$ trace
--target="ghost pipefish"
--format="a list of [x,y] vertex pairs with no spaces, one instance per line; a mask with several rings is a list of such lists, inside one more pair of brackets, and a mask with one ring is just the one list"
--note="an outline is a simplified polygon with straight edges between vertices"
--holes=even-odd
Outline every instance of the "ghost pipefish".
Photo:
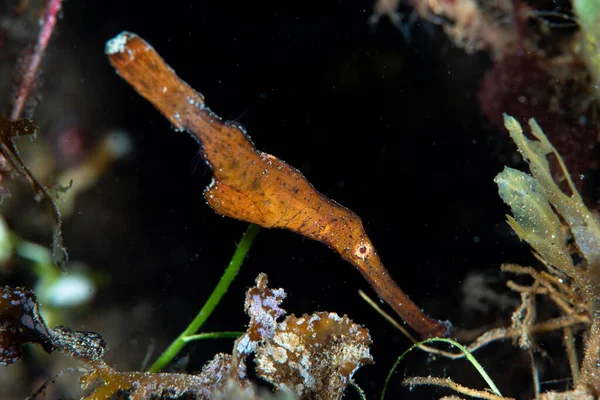
[[284,228],[321,242],[338,252],[344,259],[356,267],[378,295],[423,338],[449,335],[450,324],[430,318],[401,290],[382,263],[359,218],[356,214],[318,192],[306,179],[301,172],[275,157],[257,150],[241,126],[231,122],[225,122],[205,106],[204,97],[179,78],[174,71],[149,44],[133,33],[123,32],[108,42],[106,46],[106,53],[111,63],[121,77],[126,81],[143,97],[151,103],[180,131],[186,130],[200,143],[202,156],[212,169],[213,180],[203,193],[208,203],[218,214],[260,225],[267,228]]

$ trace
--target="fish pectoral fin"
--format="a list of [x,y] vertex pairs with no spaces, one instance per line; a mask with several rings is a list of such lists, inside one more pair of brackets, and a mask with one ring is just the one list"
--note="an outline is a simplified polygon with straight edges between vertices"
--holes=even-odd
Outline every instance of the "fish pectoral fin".
[[217,180],[214,180],[206,189],[204,193],[205,198],[208,203],[218,214],[256,224],[266,227],[266,221],[262,212],[253,199],[234,187]]

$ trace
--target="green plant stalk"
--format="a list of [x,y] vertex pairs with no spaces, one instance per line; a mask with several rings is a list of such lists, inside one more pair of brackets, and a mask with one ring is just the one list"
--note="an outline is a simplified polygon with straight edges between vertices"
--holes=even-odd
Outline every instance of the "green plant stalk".
[[362,400],[367,400],[366,394],[365,393],[361,387],[356,384],[354,380],[350,380],[349,385],[350,386],[354,389],[360,398]]
[[501,393],[490,377],[481,365],[469,351],[468,349],[459,343],[451,339],[443,338],[432,338],[414,344],[400,355],[386,378],[380,399],[384,400],[388,385],[395,370],[403,358],[411,351],[416,348],[420,348],[421,345],[433,342],[445,342],[457,347],[461,351],[464,353],[467,359],[477,370],[495,394],[502,397]]
[[600,2],[597,0],[573,0],[573,9],[582,31],[582,52],[584,60],[592,77],[592,83],[596,97],[600,102]]
[[158,372],[168,365],[181,350],[189,340],[188,338],[196,334],[196,333],[212,313],[226,292],[238,273],[241,266],[250,248],[252,243],[260,228],[255,224],[250,224],[237,247],[229,264],[225,270],[219,282],[202,308],[185,330],[179,335],[149,368],[149,372]]
[[213,332],[197,334],[188,336],[183,339],[185,343],[187,343],[198,340],[209,339],[231,338],[236,339],[240,336],[244,334],[244,332],[230,331],[226,331],[224,332]]

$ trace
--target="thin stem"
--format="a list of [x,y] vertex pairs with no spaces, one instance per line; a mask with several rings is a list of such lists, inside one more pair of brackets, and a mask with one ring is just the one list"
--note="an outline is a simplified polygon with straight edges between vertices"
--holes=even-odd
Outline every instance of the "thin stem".
[[403,379],[403,384],[412,388],[418,385],[431,385],[445,387],[449,388],[459,393],[476,398],[491,400],[507,400],[511,399],[500,395],[484,391],[469,388],[461,385],[453,381],[449,378],[441,378],[430,376],[427,377],[411,377]]
[[[46,5],[44,20],[32,53],[28,58],[24,69],[16,72],[21,74],[19,78],[14,100],[9,113],[10,121],[16,121],[20,118],[35,81],[43,57],[57,22],[58,16],[62,8],[62,0],[47,0]],[[66,265],[68,257],[66,250],[63,245],[63,241],[61,232],[62,220],[60,212],[47,188],[41,184],[19,157],[15,144],[10,140],[4,140],[0,145],[0,157],[6,159],[20,175],[25,176],[31,183],[33,187],[51,206],[55,223],[53,231],[52,256],[55,263],[64,269]]]
[[579,380],[579,365],[577,351],[575,344],[575,338],[573,332],[573,328],[570,326],[563,328],[564,337],[563,341],[565,346],[571,372],[571,375],[576,386]]
[[48,0],[46,7],[44,21],[31,57],[29,58],[21,79],[12,108],[10,115],[10,119],[14,121],[20,118],[23,108],[28,97],[34,82],[46,48],[51,37],[57,21],[58,14],[62,7],[62,0]]
[[354,380],[350,380],[349,385],[350,386],[356,391],[361,400],[366,400],[367,398],[365,393],[361,387],[356,384]]
[[198,340],[209,339],[231,338],[236,339],[245,332],[229,331],[223,332],[214,332],[197,334],[188,336],[183,339],[185,343],[187,343]]
[[189,339],[186,339],[196,333],[212,313],[228,289],[238,272],[249,250],[254,239],[260,228],[255,224],[250,224],[247,230],[244,234],[228,266],[225,270],[219,282],[202,308],[186,329],[179,335],[154,363],[149,369],[150,372],[157,372],[163,369],[180,351]]
[[[422,345],[434,342],[443,342],[448,343],[456,347],[464,354],[467,359],[476,369],[486,382],[488,385],[497,396],[502,397],[501,393],[485,370],[468,349],[459,343],[451,339],[443,338],[430,338],[414,344],[400,355],[387,375],[381,395],[380,400],[384,400],[388,385],[397,367],[404,357],[411,351],[416,348],[422,349]],[[437,379],[432,377],[433,380]],[[412,384],[418,384],[417,382]]]
[[[600,393],[599,367],[600,363],[600,299],[594,296],[591,302],[591,325],[587,332],[587,336],[582,364],[579,374],[579,380],[577,383],[577,387],[581,388],[582,386],[589,391],[591,390],[596,394]],[[599,289],[593,288],[597,291]]]

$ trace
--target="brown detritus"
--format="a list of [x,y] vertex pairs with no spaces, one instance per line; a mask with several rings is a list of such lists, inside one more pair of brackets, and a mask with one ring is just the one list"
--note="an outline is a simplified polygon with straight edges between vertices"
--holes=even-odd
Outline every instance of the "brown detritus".
[[[29,181],[36,195],[47,202],[52,211],[54,222],[52,242],[52,250],[53,262],[63,268],[66,266],[68,255],[63,243],[62,234],[62,219],[61,214],[52,196],[47,188],[39,182],[22,160],[12,139],[18,136],[35,135],[37,132],[37,127],[31,120],[24,119],[12,121],[0,115],[0,168],[14,173]],[[1,186],[4,187],[4,178],[0,182]],[[0,192],[5,191],[7,189],[2,189]]]
[[[499,59],[516,47],[519,39],[518,35],[514,27],[516,13],[513,0],[499,0],[492,2],[483,2],[475,0],[409,0],[408,2],[414,9],[417,15],[422,19],[442,26],[443,30],[455,44],[470,53],[482,50],[488,50],[494,59]],[[396,13],[399,0],[377,0],[370,21],[373,25],[383,16],[387,16],[397,27],[401,24]],[[528,7],[521,6],[520,13],[528,13]]]
[[379,23],[380,19],[385,16],[398,28],[401,29],[401,19],[397,9],[401,0],[377,0],[374,5],[373,12],[369,19],[369,24],[373,26]]
[[102,359],[107,347],[106,343],[100,334],[94,332],[82,331],[74,331],[66,327],[60,326],[55,328],[51,329],[52,335],[52,339],[54,346],[64,353],[75,358],[88,361],[98,361]]
[[598,398],[590,393],[586,391],[578,389],[563,392],[549,391],[541,394],[539,398],[541,400],[594,400]]
[[21,119],[13,121],[6,118],[0,116],[0,131],[3,140],[6,140],[21,136],[34,135],[36,134],[38,129],[36,125],[30,120],[26,119]]
[[69,356],[88,362],[101,360],[106,349],[106,344],[101,335],[93,332],[79,331],[74,331],[66,327],[60,326],[53,329],[48,327],[39,312],[39,306],[35,294],[30,290],[6,286],[1,289],[0,304],[0,364],[12,364],[19,359],[22,353],[22,346],[26,343],[37,343],[48,353],[58,350]]
[[58,350],[69,356],[85,362],[87,366],[85,375],[81,379],[82,387],[86,387],[100,379],[100,385],[84,400],[97,400],[106,399],[120,391],[131,390],[130,399],[149,399],[153,396],[160,395],[179,396],[184,393],[200,394],[199,398],[209,398],[210,391],[220,388],[217,372],[223,374],[226,358],[218,357],[205,370],[205,376],[198,376],[183,374],[155,374],[140,372],[116,372],[102,361],[106,347],[106,344],[99,333],[75,331],[65,327],[49,328],[39,313],[39,306],[34,294],[28,290],[5,286],[0,297],[0,364],[10,364],[16,362],[22,355],[22,346],[26,343],[36,343],[41,345],[46,352]]
[[250,340],[255,342],[266,339],[271,339],[277,325],[277,319],[286,314],[285,310],[278,307],[287,295],[283,289],[272,289],[267,287],[268,281],[266,274],[260,274],[256,280],[256,285],[247,291],[245,305],[245,312],[251,317],[247,332]]
[[267,287],[268,279],[266,274],[262,273],[256,278],[256,285],[246,292],[245,311],[250,317],[250,321],[246,333],[241,336],[235,341],[232,362],[232,370],[230,376],[233,379],[245,379],[246,363],[247,356],[256,352],[258,344],[271,339],[277,327],[277,319],[286,313],[279,306],[286,296],[284,289],[272,289]]
[[39,343],[46,352],[51,352],[55,348],[51,338],[52,334],[39,313],[39,307],[35,295],[31,291],[21,288],[13,288],[6,286],[1,289],[0,304],[0,364],[11,364],[19,360],[22,354],[22,348],[25,343]]
[[11,150],[9,146],[13,138],[28,135],[35,135],[37,132],[37,127],[31,120],[23,119],[12,121],[0,115],[0,195],[9,197],[10,193],[9,187],[14,168],[12,166],[10,161],[12,156]]
[[91,394],[83,398],[83,400],[101,400],[109,398],[118,392],[125,391],[129,392],[129,398],[133,400],[149,399],[158,397],[171,398],[180,398],[185,395],[193,399],[212,399],[214,394],[226,390],[227,383],[231,382],[238,388],[244,391],[250,392],[254,389],[249,381],[231,378],[231,355],[217,354],[211,361],[207,363],[199,374],[171,373],[129,372],[119,372],[110,367],[100,358],[91,359],[87,357],[81,357],[75,354],[70,354],[77,358],[85,360],[87,364],[86,372],[80,379],[81,385],[84,389],[93,385],[98,384]]
[[363,365],[371,364],[373,360],[369,352],[371,339],[366,329],[355,324],[346,316],[341,317],[334,313],[318,312],[311,315],[304,314],[301,318],[290,315],[281,323],[277,325],[274,336],[263,345],[258,348],[256,357],[257,371],[259,376],[275,385],[278,390],[290,390],[296,392],[301,398],[320,399],[339,399],[355,371]]
[[[403,379],[403,385],[409,386],[412,390],[415,386],[426,385],[430,385],[449,388],[461,394],[463,394],[473,398],[492,400],[511,400],[511,398],[497,395],[488,391],[477,390],[460,385],[449,378],[442,378],[430,376],[426,377],[411,377]],[[460,399],[460,397],[452,396],[451,399]]]
[[[80,382],[83,389],[96,385],[92,392],[81,400],[105,400],[120,392],[128,392],[129,399],[140,400],[156,398],[179,398],[206,399],[234,397],[241,393],[254,399],[255,388],[246,374],[246,360],[248,355],[256,353],[257,375],[274,385],[276,390],[298,394],[301,399],[339,399],[351,381],[353,375],[361,366],[372,363],[369,347],[371,339],[367,329],[354,323],[346,316],[340,317],[336,313],[320,312],[300,317],[289,316],[282,322],[276,321],[286,313],[279,306],[286,295],[283,289],[270,289],[266,274],[260,274],[256,280],[256,286],[247,290],[245,308],[251,319],[247,332],[234,343],[233,355],[218,354],[206,364],[200,374],[132,372],[117,372],[102,360],[107,347],[101,335],[93,332],[74,331],[66,327],[48,328],[38,311],[38,304],[32,292],[23,289],[4,287],[0,299],[0,363],[10,364],[20,359],[23,343],[40,343],[47,352],[57,350],[86,364],[85,368],[70,369],[69,373],[78,371],[83,372]],[[32,397],[37,397],[63,373],[48,380]]]
[[206,381],[203,377],[188,374],[168,373],[130,372],[117,372],[102,361],[94,361],[89,364],[89,372],[81,378],[81,384],[84,389],[99,381],[99,386],[89,395],[82,400],[102,400],[110,398],[120,391],[129,391],[129,399],[134,400],[150,399],[157,396],[164,396],[168,398],[178,398],[186,394],[190,394],[200,399],[209,399],[211,394]]
[[[13,172],[29,181],[37,197],[44,200],[50,205],[54,220],[52,239],[52,253],[54,263],[63,268],[67,265],[68,254],[63,244],[62,233],[62,216],[49,191],[31,172],[21,159],[12,137],[23,135],[32,135],[37,132],[37,128],[31,121],[21,118],[28,101],[31,97],[37,80],[41,63],[57,22],[59,14],[62,8],[62,0],[49,0],[44,2],[45,7],[40,17],[41,27],[35,44],[32,49],[25,50],[20,65],[16,70],[17,75],[15,79],[16,83],[14,98],[7,117],[0,116],[0,196],[9,194],[4,185],[4,179],[5,172]],[[22,10],[27,9],[29,5],[25,5]]]
[[246,311],[252,319],[246,333],[236,340],[234,351],[234,368],[236,363],[242,364],[248,354],[256,352],[257,375],[273,384],[278,391],[291,391],[299,395],[301,399],[339,399],[358,368],[373,362],[369,349],[372,340],[366,329],[354,323],[346,316],[340,317],[336,313],[318,312],[311,315],[304,314],[301,318],[291,315],[281,322],[276,321],[284,312],[279,306],[285,295],[283,289],[271,289],[267,287],[267,276],[261,273],[256,281],[256,286],[248,290],[246,301]]
[[384,266],[364,229],[360,218],[354,213],[318,192],[306,179],[301,172],[275,157],[257,150],[241,127],[231,122],[224,122],[205,105],[203,96],[182,81],[149,44],[133,33],[124,32],[107,42],[106,53],[119,75],[137,90],[140,95],[149,101],[179,130],[186,130],[200,142],[203,157],[212,169],[214,179],[205,192],[206,201],[219,214],[271,228],[284,228],[326,244],[358,269],[380,297],[400,315],[423,338],[448,335],[449,323],[431,319],[400,289]]
[[199,376],[203,379],[210,393],[221,393],[229,391],[233,387],[247,394],[251,394],[255,389],[247,377],[245,364],[238,366],[238,373],[234,376],[232,372],[232,355],[220,353],[215,355],[213,359],[204,366]]

